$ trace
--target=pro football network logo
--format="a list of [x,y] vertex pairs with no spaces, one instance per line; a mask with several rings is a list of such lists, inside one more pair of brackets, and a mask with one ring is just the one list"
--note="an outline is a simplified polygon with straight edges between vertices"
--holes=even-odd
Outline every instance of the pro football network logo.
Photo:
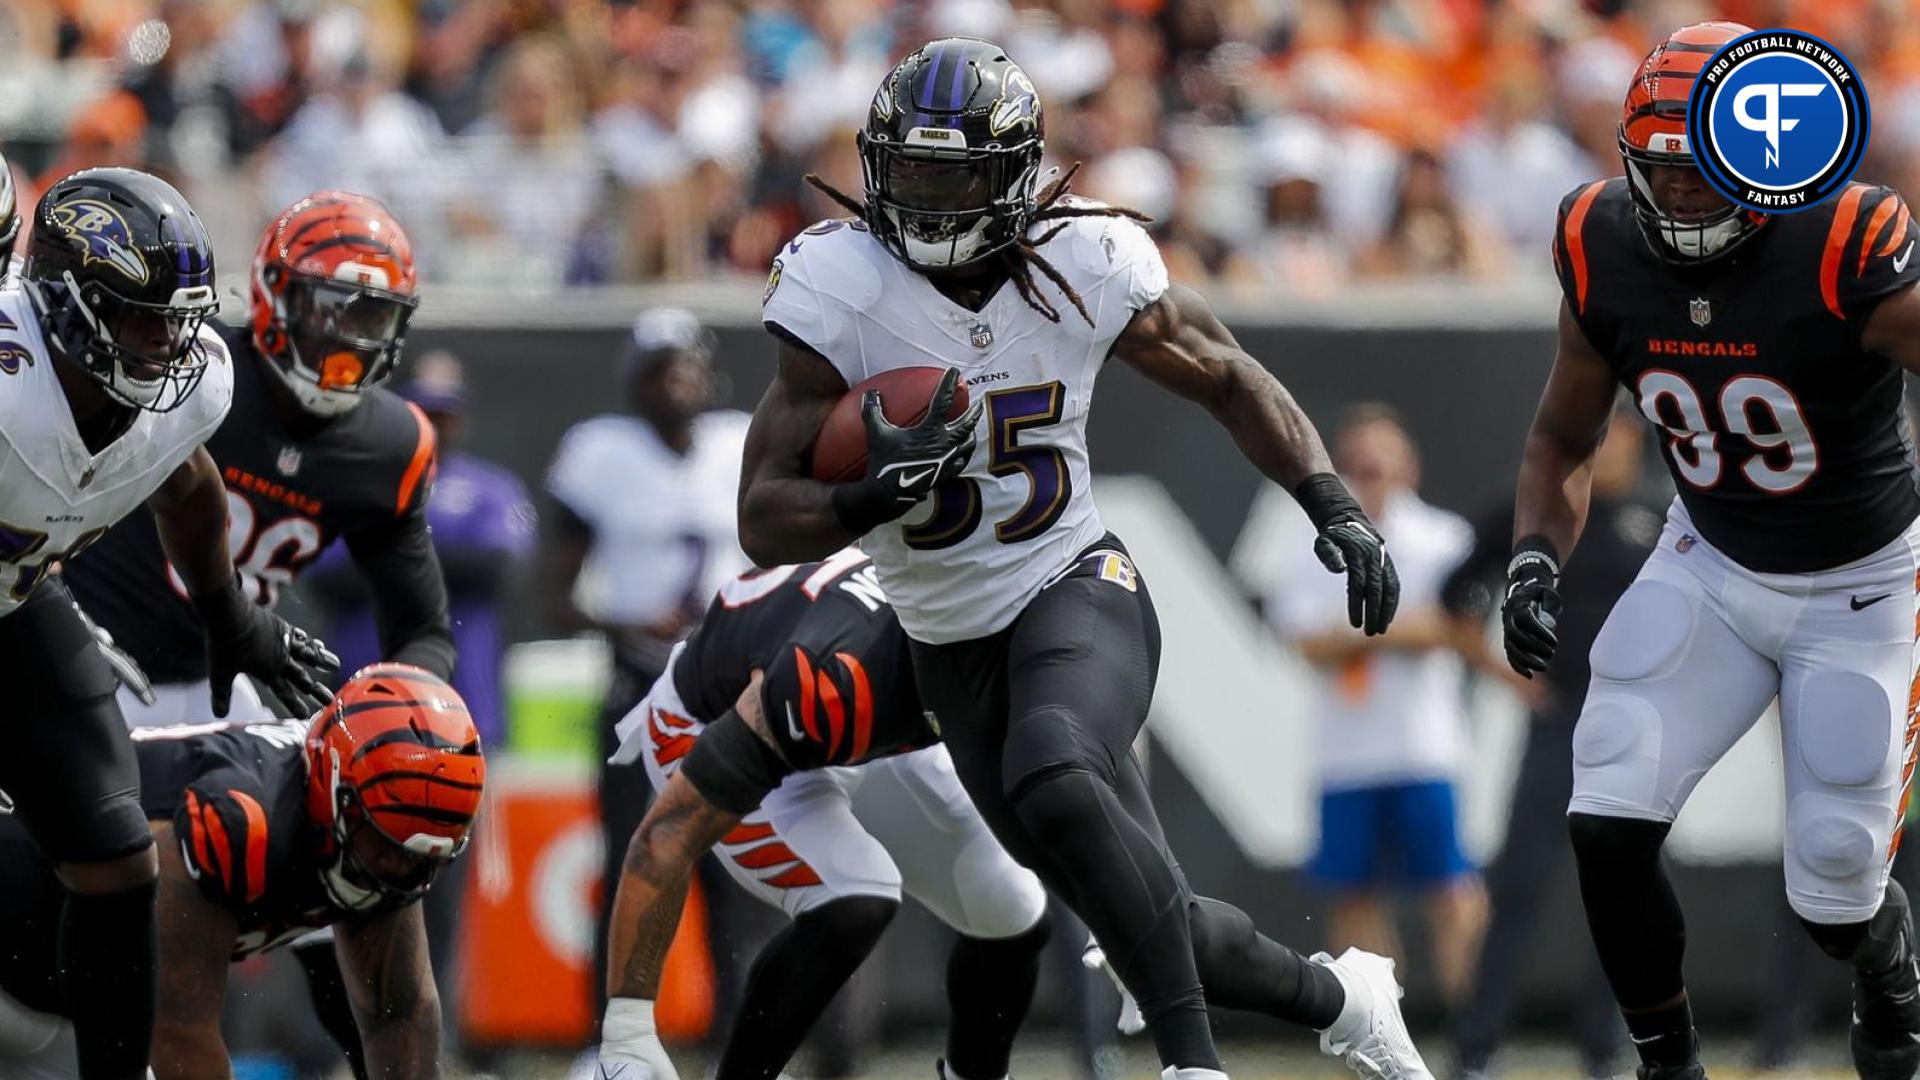
[[1690,96],[1686,128],[1697,144],[1690,148],[1703,174],[1717,190],[1745,208],[1765,213],[1789,213],[1804,210],[1837,193],[1853,174],[1867,145],[1870,118],[1867,95],[1856,70],[1842,54],[1816,37],[1797,30],[1773,29],[1748,34],[1725,45],[1702,70]]

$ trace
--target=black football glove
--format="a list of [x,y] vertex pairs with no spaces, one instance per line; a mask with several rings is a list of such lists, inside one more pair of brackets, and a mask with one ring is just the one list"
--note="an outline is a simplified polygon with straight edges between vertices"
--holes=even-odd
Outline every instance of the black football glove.
[[1557,588],[1558,564],[1549,551],[1523,540],[1509,566],[1506,595],[1502,610],[1505,650],[1510,664],[1517,673],[1529,679],[1546,670],[1557,649],[1556,621],[1561,609],[1561,598]]
[[1399,577],[1383,540],[1338,477],[1323,473],[1308,477],[1293,492],[1319,533],[1314,542],[1314,553],[1330,572],[1347,574],[1348,613],[1351,625],[1372,636],[1385,632],[1397,609],[1400,593]]
[[271,611],[245,600],[236,576],[222,589],[192,597],[204,626],[214,716],[224,718],[229,712],[234,677],[244,674],[256,679],[298,716],[310,717],[331,699],[332,694],[318,676],[339,670],[340,660],[318,639],[290,624]]
[[958,369],[948,369],[937,386],[924,419],[909,428],[896,427],[885,418],[879,391],[867,390],[861,406],[867,435],[867,475],[861,480],[835,486],[832,505],[841,524],[856,535],[863,535],[876,527],[905,515],[941,483],[963,473],[974,451],[974,430],[984,406],[984,399],[974,401],[960,416],[948,422],[945,418],[952,406],[959,382]]

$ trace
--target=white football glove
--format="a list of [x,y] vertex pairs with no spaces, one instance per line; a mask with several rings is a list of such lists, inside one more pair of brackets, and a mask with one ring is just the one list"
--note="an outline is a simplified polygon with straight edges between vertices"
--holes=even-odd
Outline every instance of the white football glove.
[[615,998],[610,1001],[603,1023],[603,1036],[592,1080],[679,1080],[679,1076],[659,1038],[653,1019],[653,1002],[628,998]]
[[1117,1028],[1123,1035],[1135,1035],[1146,1029],[1146,1024],[1137,1003],[1108,962],[1103,950],[1091,935],[1082,956],[1083,966],[1090,970],[1103,970],[1113,983],[1121,998],[1121,1007],[1117,1022]]

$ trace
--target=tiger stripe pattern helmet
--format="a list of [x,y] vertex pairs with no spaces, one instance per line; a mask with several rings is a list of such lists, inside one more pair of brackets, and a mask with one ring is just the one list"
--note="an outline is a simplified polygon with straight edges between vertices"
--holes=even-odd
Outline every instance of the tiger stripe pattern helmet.
[[368,195],[330,189],[309,195],[284,209],[263,233],[252,264],[251,325],[255,346],[267,365],[308,413],[330,417],[351,411],[362,399],[363,391],[388,379],[397,364],[409,319],[417,304],[417,276],[410,238],[384,204]]
[[[381,663],[359,670],[314,720],[306,738],[308,814],[324,834],[324,879],[335,901],[350,910],[365,910],[392,901],[404,902],[425,893],[434,871],[464,851],[482,800],[486,770],[479,735],[463,699],[444,681],[423,669],[399,663]],[[404,882],[387,880],[352,861],[353,834],[366,828],[418,859],[424,873]]]
[[1718,20],[1682,27],[1653,49],[1639,65],[1623,103],[1618,140],[1626,171],[1635,219],[1656,254],[1672,263],[1701,263],[1725,255],[1756,233],[1767,217],[1733,203],[1700,218],[1680,219],[1662,211],[1654,197],[1651,168],[1658,166],[1698,168],[1686,124],[1690,96],[1700,73],[1724,45],[1753,31],[1749,26]]

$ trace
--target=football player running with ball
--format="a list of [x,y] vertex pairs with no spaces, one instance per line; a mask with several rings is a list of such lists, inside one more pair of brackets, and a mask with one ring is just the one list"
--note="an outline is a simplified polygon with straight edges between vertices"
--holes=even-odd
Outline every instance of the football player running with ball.
[[[1085,426],[1095,377],[1111,357],[1208,409],[1262,471],[1294,493],[1319,530],[1316,546],[1329,570],[1348,573],[1351,621],[1377,634],[1391,620],[1399,587],[1382,542],[1332,470],[1315,428],[1275,379],[1239,347],[1197,293],[1169,282],[1157,249],[1129,212],[1067,195],[1069,174],[1041,184],[1042,114],[1030,78],[994,43],[950,37],[917,49],[883,79],[857,141],[865,172],[864,201],[826,189],[855,216],[810,227],[782,250],[763,305],[763,323],[780,341],[778,370],[748,432],[740,501],[741,545],[762,566],[819,560],[859,537],[907,634],[918,690],[969,794],[1001,843],[1086,921],[1143,1010],[1167,1078],[1214,1080],[1224,1075],[1208,1026],[1207,1003],[1260,1011],[1321,1030],[1321,1045],[1367,1076],[1430,1076],[1405,1031],[1389,961],[1362,952],[1310,960],[1258,934],[1244,912],[1193,893],[1168,849],[1131,746],[1148,713],[1161,643],[1149,592],[1120,541],[1105,531],[1091,497]],[[876,394],[865,402],[869,458],[864,479],[834,485],[810,478],[810,453],[827,415],[851,386],[881,372],[915,365],[947,368],[924,422],[902,429],[885,422]],[[960,379],[986,391],[957,420],[947,420]]]
[[1569,822],[1591,934],[1638,1051],[1644,1080],[1703,1077],[1683,974],[1684,919],[1660,862],[1661,844],[1696,783],[1778,697],[1786,788],[1784,875],[1790,903],[1819,947],[1854,970],[1852,1057],[1863,1079],[1909,1080],[1920,1063],[1920,999],[1907,898],[1888,876],[1914,766],[1920,498],[1902,411],[1903,369],[1920,371],[1920,265],[1910,260],[1920,231],[1895,191],[1856,183],[1808,211],[1766,218],[1725,200],[1697,171],[1684,121],[1690,92],[1704,63],[1749,28],[1719,21],[1681,28],[1644,59],[1627,95],[1619,134],[1627,177],[1585,185],[1564,200],[1553,252],[1563,290],[1556,357],[1524,450],[1504,618],[1508,658],[1522,675],[1541,672],[1554,656],[1558,572],[1585,524],[1592,459],[1620,383],[1663,434],[1678,492],[1660,542],[1594,642],[1590,690],[1574,735],[1575,775]]
[[6,716],[8,749],[0,758],[0,785],[64,891],[54,942],[58,990],[71,1007],[83,1080],[137,1080],[145,1076],[155,1012],[155,852],[141,805],[138,767],[115,696],[116,672],[53,569],[144,504],[200,619],[207,663],[214,671],[257,677],[285,699],[311,711],[328,698],[316,675],[337,664],[318,642],[242,598],[226,544],[227,506],[218,468],[202,445],[223,420],[233,393],[233,364],[223,343],[204,324],[216,307],[212,242],[185,200],[166,182],[132,169],[82,170],[51,185],[39,201],[25,262],[0,288],[0,597],[0,670],[15,703]]

